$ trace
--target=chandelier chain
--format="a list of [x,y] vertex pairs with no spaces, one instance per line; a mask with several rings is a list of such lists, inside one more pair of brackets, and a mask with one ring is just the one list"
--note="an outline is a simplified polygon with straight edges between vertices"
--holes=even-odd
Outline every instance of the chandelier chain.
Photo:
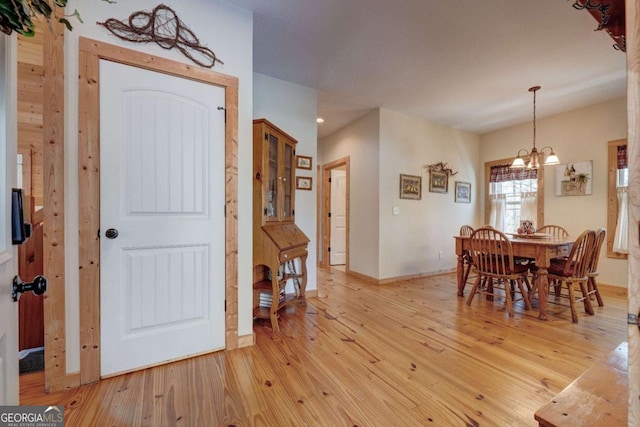
[[536,145],[536,93],[537,89],[534,89],[533,92],[533,146],[535,149]]

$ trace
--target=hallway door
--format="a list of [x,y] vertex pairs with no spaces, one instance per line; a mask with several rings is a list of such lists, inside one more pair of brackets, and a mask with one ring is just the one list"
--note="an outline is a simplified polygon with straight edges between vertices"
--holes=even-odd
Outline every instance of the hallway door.
[[224,348],[225,338],[225,170],[225,111],[224,88],[103,60],[100,64],[101,83],[100,92],[100,163],[101,336],[101,373],[104,377]]
[[331,169],[331,213],[330,222],[331,226],[330,243],[331,250],[330,255],[330,265],[342,265],[346,264],[346,229],[347,225],[346,218],[346,171],[343,169]]

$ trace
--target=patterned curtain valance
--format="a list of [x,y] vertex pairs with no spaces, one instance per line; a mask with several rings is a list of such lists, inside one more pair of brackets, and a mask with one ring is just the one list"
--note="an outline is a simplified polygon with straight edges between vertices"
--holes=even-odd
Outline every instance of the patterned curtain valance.
[[504,164],[490,167],[491,172],[490,177],[490,182],[498,182],[513,181],[531,179],[537,179],[537,169],[519,168],[511,168],[509,164]]
[[627,162],[627,145],[625,144],[626,145],[621,145],[617,146],[617,169],[624,169],[628,167]]

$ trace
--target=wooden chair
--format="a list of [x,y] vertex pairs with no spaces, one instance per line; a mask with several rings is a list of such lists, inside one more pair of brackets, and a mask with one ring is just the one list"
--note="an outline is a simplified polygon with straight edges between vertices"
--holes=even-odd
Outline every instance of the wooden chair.
[[606,228],[601,228],[596,233],[596,237],[593,249],[591,261],[587,271],[588,283],[588,294],[592,300],[594,295],[599,305],[601,308],[604,304],[597,285],[596,278],[599,274],[597,270],[601,250],[606,234]]
[[543,225],[537,229],[538,234],[539,233],[543,233],[548,234],[555,237],[568,237],[569,235],[568,231],[564,228],[560,226],[556,225]]
[[[569,235],[568,231],[564,227],[557,225],[544,225],[535,230],[539,233],[543,233],[548,234],[554,237],[567,238]],[[533,262],[530,265],[530,270],[534,277],[531,282],[535,281],[535,277],[537,268]],[[556,296],[560,293],[560,286],[554,283]],[[530,295],[534,295],[531,292]]]
[[[557,283],[560,287],[565,286],[567,293],[562,293],[562,290],[556,294],[554,300],[550,297],[547,303],[568,306],[571,310],[572,322],[577,324],[578,320],[576,305],[579,302],[583,302],[586,312],[592,316],[594,313],[593,308],[590,302],[587,286],[588,278],[587,274],[596,238],[596,233],[592,230],[586,230],[577,239],[567,257],[552,258],[548,273],[549,287],[553,286]],[[538,289],[537,280],[534,283],[531,295]],[[558,301],[562,299],[568,299],[570,303],[566,304]],[[581,296],[576,294],[579,288]]]
[[[468,250],[463,253],[463,266],[464,270],[463,283],[465,286],[468,280],[471,268],[471,257]],[[471,236],[474,230],[470,225],[464,225],[460,227],[459,236]],[[464,285],[463,286],[462,291],[464,290]]]
[[[525,284],[528,267],[524,265],[519,265],[514,263],[512,244],[505,234],[496,229],[483,227],[474,231],[470,237],[470,252],[472,260],[472,268],[477,274],[473,287],[467,301],[467,305],[471,304],[475,295],[481,293],[492,297],[496,297],[496,290],[503,290],[506,308],[510,317],[514,316],[513,302],[523,299],[526,310],[531,308]],[[518,290],[522,297],[514,300],[515,294]]]

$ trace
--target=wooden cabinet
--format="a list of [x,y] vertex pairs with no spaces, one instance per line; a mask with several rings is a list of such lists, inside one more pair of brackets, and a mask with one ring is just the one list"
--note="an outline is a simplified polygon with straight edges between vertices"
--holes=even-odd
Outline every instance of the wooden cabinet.
[[254,167],[255,179],[260,183],[254,187],[254,203],[258,201],[257,205],[261,210],[261,225],[273,222],[294,221],[294,192],[295,170],[294,162],[295,158],[295,148],[297,141],[265,119],[254,120],[253,140],[254,148]]
[[265,119],[254,120],[253,133],[253,261],[254,268],[253,279],[253,310],[254,318],[269,318],[274,331],[278,331],[278,313],[285,307],[291,305],[304,304],[307,275],[306,265],[308,238],[294,223],[295,205],[294,181],[295,177],[295,148],[297,141],[286,133]]

